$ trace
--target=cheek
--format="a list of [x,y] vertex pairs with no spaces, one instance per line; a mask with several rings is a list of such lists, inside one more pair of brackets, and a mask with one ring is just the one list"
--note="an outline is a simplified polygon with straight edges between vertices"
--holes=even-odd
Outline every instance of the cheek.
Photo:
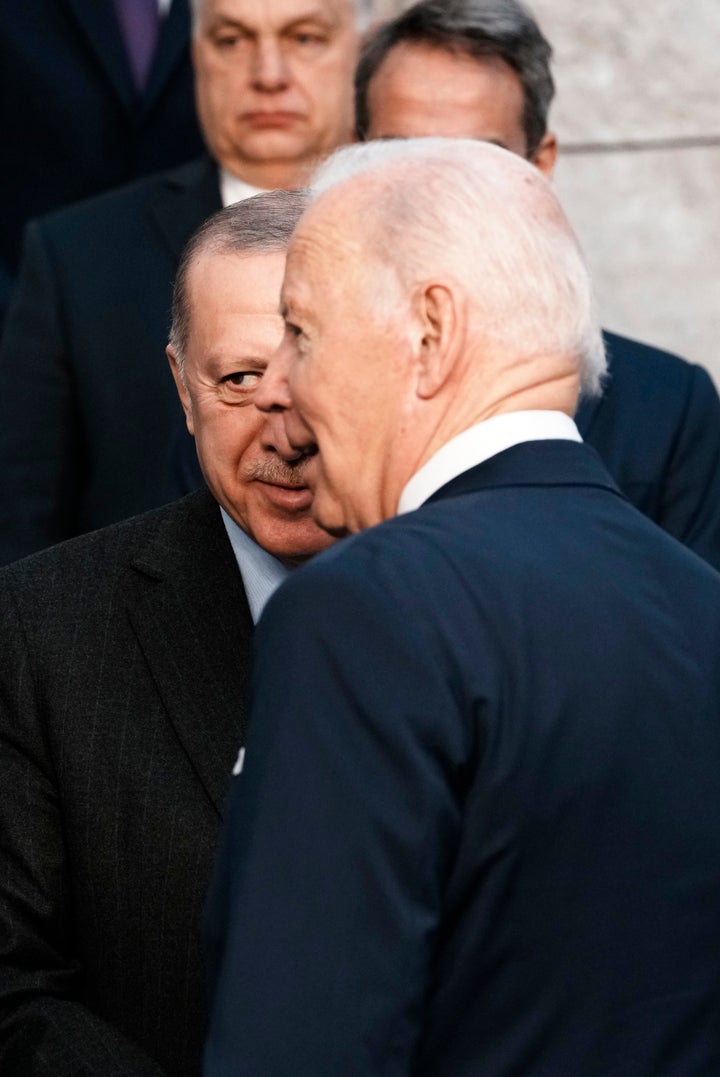
[[242,74],[242,70],[238,65],[220,61],[206,65],[206,74],[198,93],[199,99],[212,108],[211,119],[218,125],[226,121],[233,113],[238,96],[244,87],[244,80]]
[[235,468],[251,448],[255,440],[258,423],[243,422],[244,416],[235,410],[216,405],[204,407],[197,423],[199,434],[198,441],[204,449],[209,465],[215,470]]

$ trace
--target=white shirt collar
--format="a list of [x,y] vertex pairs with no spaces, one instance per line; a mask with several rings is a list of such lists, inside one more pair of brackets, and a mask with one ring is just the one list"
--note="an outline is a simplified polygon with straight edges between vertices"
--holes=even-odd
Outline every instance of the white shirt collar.
[[562,440],[583,441],[574,422],[566,413],[547,410],[527,410],[501,414],[477,424],[453,438],[432,456],[404,487],[398,505],[398,514],[415,510],[444,485],[462,473],[510,447],[528,441],[558,439]]
[[290,569],[261,547],[242,530],[221,507],[221,514],[243,581],[250,608],[253,623],[257,623],[267,602],[289,573]]
[[225,208],[232,204],[242,201],[248,198],[261,193],[265,193],[265,189],[255,187],[246,183],[222,167],[220,170],[220,190],[222,203]]
[[169,11],[173,0],[158,0],[158,10],[161,17],[166,17]]

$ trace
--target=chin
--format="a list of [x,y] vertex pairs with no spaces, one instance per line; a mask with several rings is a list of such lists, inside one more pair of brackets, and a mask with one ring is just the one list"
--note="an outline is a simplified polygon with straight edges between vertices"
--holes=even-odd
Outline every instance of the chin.
[[316,524],[328,534],[336,538],[341,538],[351,533],[351,529],[348,525],[341,504],[331,496],[325,495],[319,484],[315,487],[312,508],[312,514]]
[[337,514],[323,516],[313,508],[313,513],[315,522],[324,533],[334,539],[342,538],[349,534],[350,530],[346,525],[343,520],[339,518]]
[[269,129],[247,133],[243,139],[243,157],[260,163],[278,161],[293,161],[303,159],[304,148],[300,133],[291,128],[279,130]]

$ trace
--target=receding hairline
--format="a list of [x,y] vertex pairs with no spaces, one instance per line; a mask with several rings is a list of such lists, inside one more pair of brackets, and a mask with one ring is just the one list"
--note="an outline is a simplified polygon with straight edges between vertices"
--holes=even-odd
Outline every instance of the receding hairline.
[[189,280],[195,266],[206,255],[246,257],[286,253],[295,227],[308,205],[309,194],[305,189],[291,190],[281,189],[260,194],[222,209],[206,220],[189,240],[181,256],[174,283],[169,341],[183,375],[190,321],[190,295]]

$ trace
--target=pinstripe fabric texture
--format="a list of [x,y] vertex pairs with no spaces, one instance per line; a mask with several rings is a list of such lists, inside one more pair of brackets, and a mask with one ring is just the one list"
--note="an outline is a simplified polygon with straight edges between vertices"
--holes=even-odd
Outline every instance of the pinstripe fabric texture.
[[205,1023],[205,981],[199,929],[227,779],[244,733],[244,685],[252,624],[237,567],[215,501],[204,490],[165,508],[72,541],[2,570],[0,585],[0,1072],[17,1077],[199,1075]]

